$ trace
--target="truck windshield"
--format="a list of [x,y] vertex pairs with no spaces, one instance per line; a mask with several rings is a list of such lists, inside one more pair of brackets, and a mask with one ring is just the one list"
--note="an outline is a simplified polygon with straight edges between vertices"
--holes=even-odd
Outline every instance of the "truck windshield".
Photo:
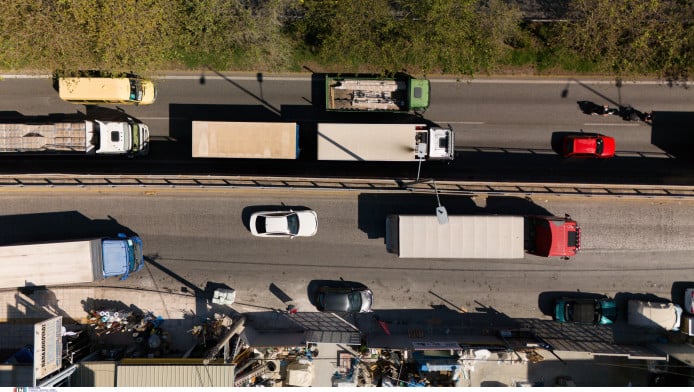
[[128,255],[129,261],[130,271],[137,271],[142,268],[143,264],[141,243],[137,241],[128,241],[130,246],[128,249]]
[[136,79],[130,79],[130,100],[132,101],[136,101],[138,102],[142,100],[143,90],[142,85],[140,81]]
[[129,123],[125,123],[124,125],[123,123],[123,135],[124,141],[123,139],[124,147],[125,149],[130,150],[133,148],[133,133],[132,128]]
[[130,124],[132,139],[132,151],[135,152],[140,150],[141,149],[140,140],[139,135],[140,137],[140,127],[136,124]]

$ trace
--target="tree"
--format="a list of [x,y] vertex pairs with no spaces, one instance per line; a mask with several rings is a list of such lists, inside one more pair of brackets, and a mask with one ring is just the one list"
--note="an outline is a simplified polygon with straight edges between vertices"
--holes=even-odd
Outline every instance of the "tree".
[[571,21],[564,28],[561,37],[561,44],[570,49],[577,55],[594,64],[598,70],[612,72],[618,76],[639,73],[656,72],[664,76],[677,77],[688,74],[692,66],[692,1],[661,0],[634,0],[622,2],[616,2],[608,0],[577,0],[571,3]]

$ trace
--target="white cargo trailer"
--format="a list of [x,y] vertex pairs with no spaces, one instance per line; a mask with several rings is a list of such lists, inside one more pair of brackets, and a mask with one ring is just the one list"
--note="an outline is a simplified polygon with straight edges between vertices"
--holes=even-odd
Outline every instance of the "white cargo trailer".
[[318,123],[317,152],[318,160],[355,161],[416,161],[420,158],[426,160],[452,160],[454,156],[454,134],[453,129],[433,127],[429,127],[423,124],[355,124],[333,123]]
[[478,259],[524,259],[524,216],[477,216],[471,215],[449,216],[448,223],[440,224],[436,216],[428,215],[389,215],[386,222],[386,243],[389,252],[396,253],[402,258],[455,258]]

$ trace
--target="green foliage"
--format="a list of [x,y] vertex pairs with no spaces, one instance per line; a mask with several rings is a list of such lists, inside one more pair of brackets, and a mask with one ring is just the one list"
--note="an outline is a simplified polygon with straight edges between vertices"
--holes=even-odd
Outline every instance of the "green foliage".
[[520,14],[516,9],[508,8],[501,0],[489,0],[480,8],[477,0],[374,0],[330,1],[306,0],[301,4],[305,17],[289,25],[287,30],[297,39],[301,39],[308,50],[317,56],[323,64],[347,65],[353,69],[367,68],[396,70],[404,68],[416,73],[438,72],[471,73],[492,68],[503,54],[508,41],[519,35]]
[[440,73],[471,74],[494,71],[504,67],[531,68],[537,72],[598,72],[623,76],[648,73],[674,79],[687,79],[694,66],[694,3],[690,0],[573,0],[567,22],[533,23],[523,21],[521,13],[506,0],[4,0],[0,21],[0,68],[11,69],[73,70],[92,69],[146,73],[157,69],[209,67],[219,70],[242,70],[265,71],[300,70],[305,64],[319,71],[372,72],[405,70],[414,74]]
[[282,67],[290,55],[289,41],[282,34],[282,26],[280,19],[288,3],[281,0],[269,0],[256,7],[241,1],[215,0],[181,0],[181,13],[178,17],[179,22],[176,50],[178,57],[188,67],[207,66],[223,70],[235,65],[242,67],[255,67],[259,70],[276,69]]
[[667,77],[686,74],[692,67],[692,14],[694,6],[691,1],[685,2],[662,0],[631,0],[627,2],[618,2],[607,0],[577,0],[571,3],[572,22],[565,25],[561,35],[561,45],[587,61],[595,64],[596,70],[622,75],[656,72]]

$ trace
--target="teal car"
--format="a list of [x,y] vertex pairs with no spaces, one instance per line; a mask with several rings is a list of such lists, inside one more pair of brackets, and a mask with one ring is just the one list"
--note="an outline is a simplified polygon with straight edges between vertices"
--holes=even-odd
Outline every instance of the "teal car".
[[605,325],[614,323],[617,315],[616,303],[613,299],[607,298],[596,299],[586,298],[561,298],[556,301],[554,312],[554,319],[562,323],[597,324]]

